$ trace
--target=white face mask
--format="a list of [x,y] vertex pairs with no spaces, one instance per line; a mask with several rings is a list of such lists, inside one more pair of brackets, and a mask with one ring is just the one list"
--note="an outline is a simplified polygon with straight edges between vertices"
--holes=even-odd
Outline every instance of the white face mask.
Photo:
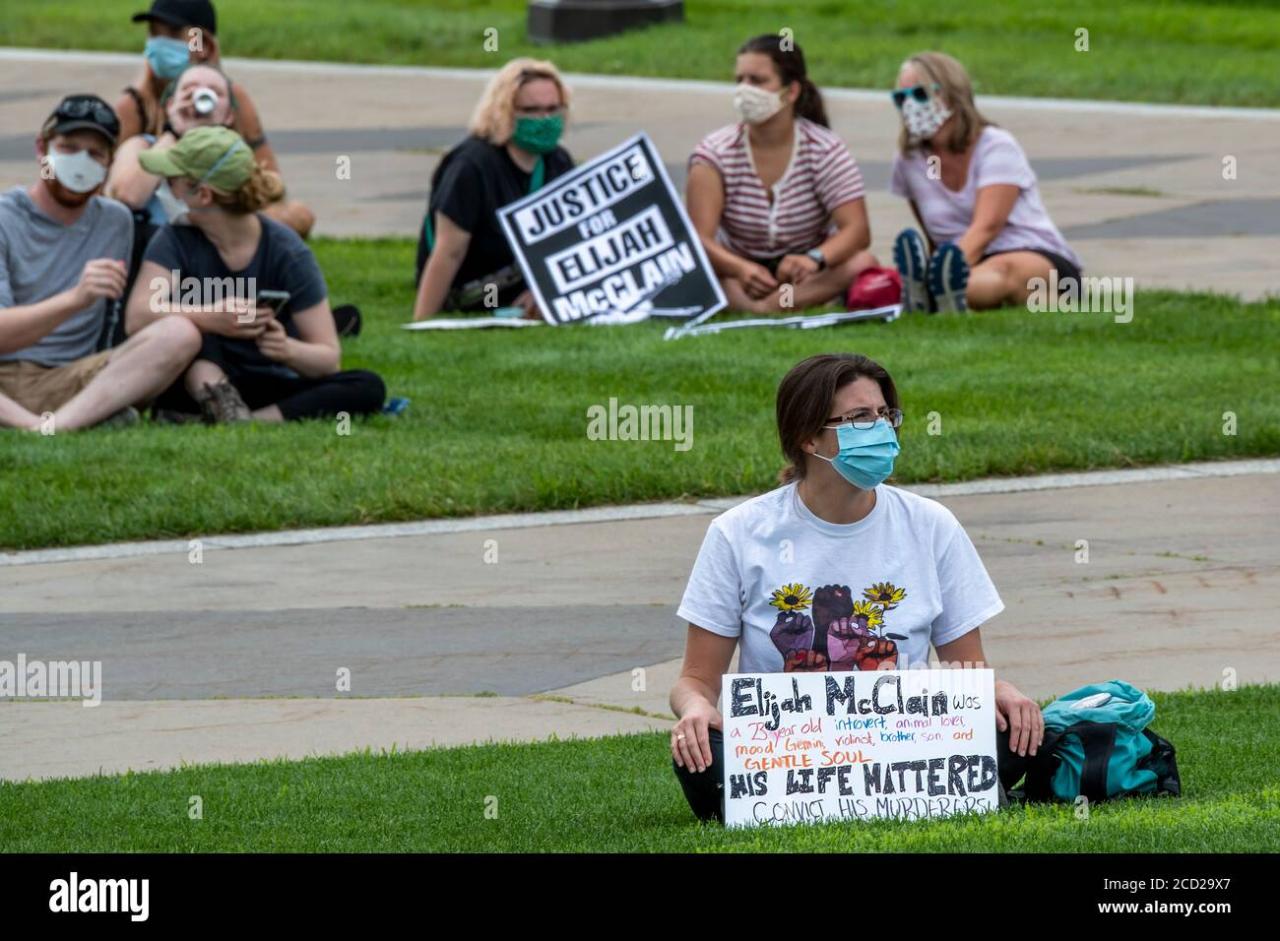
[[903,122],[912,141],[916,143],[931,139],[947,119],[951,116],[951,112],[939,98],[931,95],[927,102],[921,102],[909,95],[902,104],[901,113]]
[[85,150],[69,153],[51,151],[44,158],[47,165],[51,168],[54,178],[68,190],[80,194],[91,192],[103,183],[107,174],[106,168],[99,163]]
[[733,98],[734,106],[743,121],[750,124],[757,124],[767,120],[783,108],[784,104],[781,92],[771,92],[747,83],[741,83],[736,86]]
[[168,222],[172,224],[189,224],[187,216],[189,208],[186,203],[175,196],[170,188],[167,180],[161,180],[155,194],[165,213]]

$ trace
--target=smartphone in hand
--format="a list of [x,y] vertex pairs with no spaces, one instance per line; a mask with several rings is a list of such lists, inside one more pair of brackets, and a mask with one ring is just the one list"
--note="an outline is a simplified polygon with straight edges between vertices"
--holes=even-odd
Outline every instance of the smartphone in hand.
[[256,301],[260,305],[270,307],[274,313],[278,315],[286,306],[291,297],[291,293],[287,291],[273,290],[262,290],[257,293]]

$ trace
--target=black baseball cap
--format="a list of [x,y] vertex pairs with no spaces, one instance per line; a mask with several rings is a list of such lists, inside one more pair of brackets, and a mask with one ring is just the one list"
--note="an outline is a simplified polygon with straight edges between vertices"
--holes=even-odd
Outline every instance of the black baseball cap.
[[154,0],[149,11],[137,13],[132,18],[132,22],[138,22],[155,20],[176,28],[196,26],[216,36],[216,13],[210,0]]
[[63,134],[82,129],[94,130],[106,137],[113,148],[117,142],[120,128],[117,116],[112,107],[100,97],[90,94],[75,94],[65,96],[44,124],[47,134]]

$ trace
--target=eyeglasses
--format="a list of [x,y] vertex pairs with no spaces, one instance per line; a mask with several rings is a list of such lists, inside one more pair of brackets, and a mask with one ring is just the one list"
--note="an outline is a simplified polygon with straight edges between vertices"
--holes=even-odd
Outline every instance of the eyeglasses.
[[[923,85],[917,85],[905,88],[895,89],[890,93],[895,106],[901,109],[908,96],[921,103],[927,102],[929,97],[929,90]],[[940,87],[936,82],[929,87],[936,92]]]
[[851,424],[856,430],[870,430],[880,418],[884,420],[894,429],[900,428],[904,415],[900,409],[884,407],[873,413],[870,409],[860,409],[847,416],[837,416],[827,419],[828,423],[824,428],[830,428],[844,424]]

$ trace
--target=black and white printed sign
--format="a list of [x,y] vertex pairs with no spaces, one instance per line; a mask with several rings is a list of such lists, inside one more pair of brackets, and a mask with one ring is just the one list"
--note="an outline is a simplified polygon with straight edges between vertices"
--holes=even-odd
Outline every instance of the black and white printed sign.
[[642,133],[557,179],[530,195],[498,210],[504,232],[547,321],[562,324],[602,317],[624,320],[663,316],[704,320],[727,305],[722,290],[652,141]]

